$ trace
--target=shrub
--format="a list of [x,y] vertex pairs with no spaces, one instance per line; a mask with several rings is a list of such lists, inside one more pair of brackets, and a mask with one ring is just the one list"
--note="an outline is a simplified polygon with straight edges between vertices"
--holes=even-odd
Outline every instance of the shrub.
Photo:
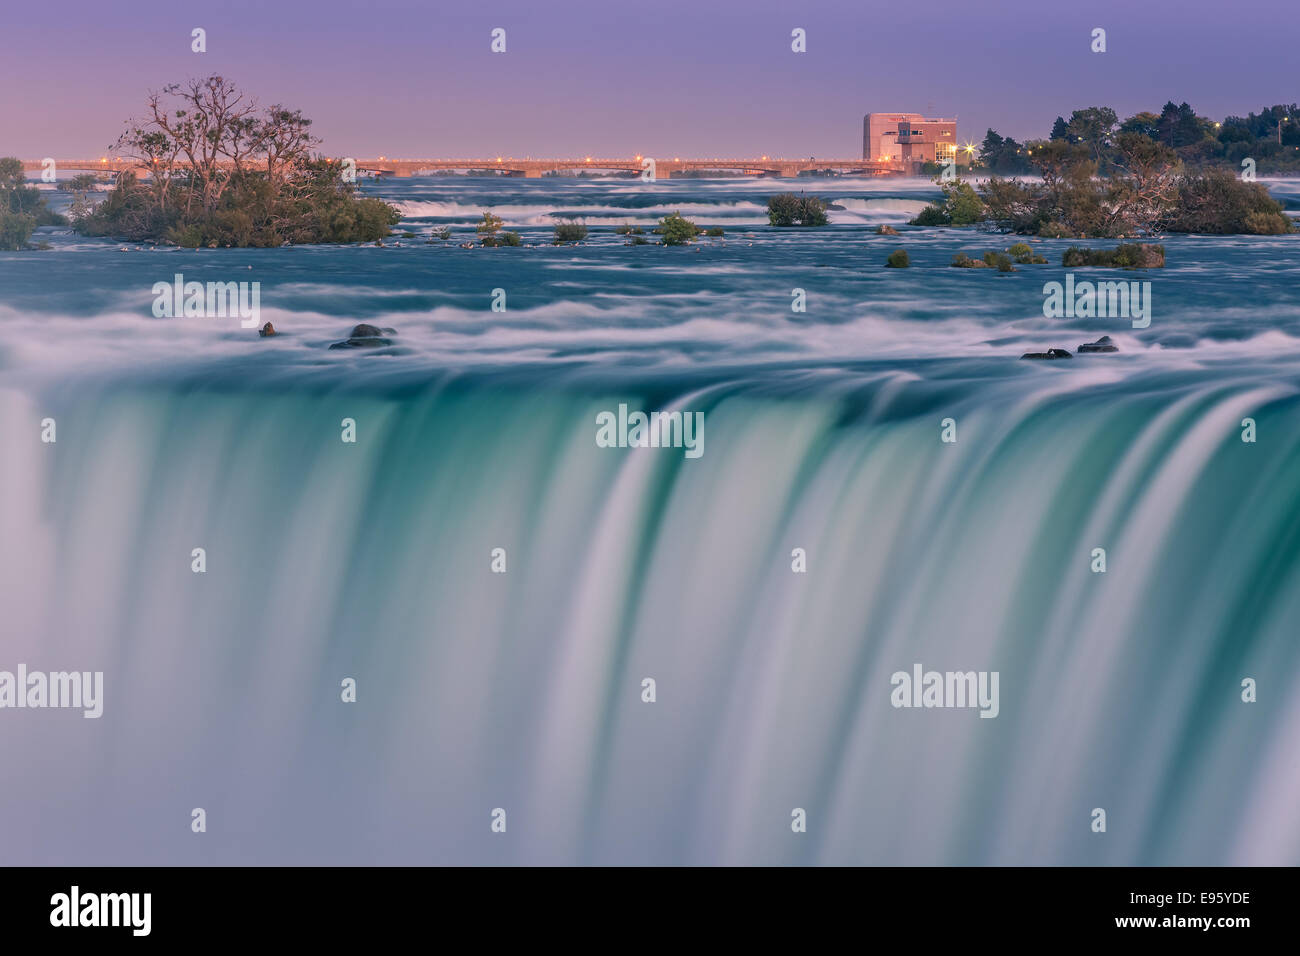
[[708,237],[721,237],[725,235],[725,230],[721,227],[712,227],[706,230],[705,235]]
[[1267,212],[1255,211],[1246,214],[1243,221],[1244,231],[1251,234],[1260,235],[1274,235],[1285,234],[1295,230],[1291,222],[1282,212]]
[[1011,272],[1016,271],[1011,260],[1007,255],[993,251],[985,252],[983,260],[988,267],[997,269],[1001,272]]
[[1074,234],[1070,230],[1060,223],[1048,221],[1043,221],[1037,231],[1037,235],[1042,238],[1074,238]]
[[452,235],[452,230],[450,226],[445,226],[440,229],[434,230],[431,234],[431,238],[433,238],[445,241],[450,239]]
[[488,211],[484,211],[482,218],[476,228],[477,233],[485,240],[485,245],[487,244],[486,239],[490,237],[494,237],[504,224],[504,220],[494,215]]
[[1086,266],[1133,269],[1138,268],[1159,268],[1165,265],[1165,251],[1162,245],[1123,243],[1113,250],[1098,249],[1070,246],[1062,255],[1062,265],[1066,267],[1082,267]]
[[505,246],[520,246],[522,242],[520,234],[512,231],[505,231],[497,239],[498,245]]
[[941,184],[943,199],[926,206],[910,224],[922,226],[967,225],[984,220],[986,216],[984,204],[979,195],[968,183],[958,180]]
[[555,225],[553,243],[558,245],[567,242],[577,242],[586,239],[588,235],[588,229],[586,225],[575,220],[562,220]]
[[888,258],[886,263],[886,267],[897,268],[906,268],[910,267],[910,260],[907,251],[903,249],[898,249],[891,253]]
[[1208,169],[1201,175],[1184,177],[1179,181],[1177,201],[1167,224],[1168,231],[1213,234],[1239,234],[1243,233],[1272,234],[1291,231],[1291,224],[1283,214],[1283,207],[1269,195],[1261,183],[1243,181],[1226,169]]
[[791,192],[771,196],[768,200],[769,223],[776,227],[804,226],[809,227],[828,225],[827,204],[817,196],[797,196]]
[[626,223],[618,225],[615,229],[616,234],[621,235],[642,235],[644,231],[641,227]]
[[700,231],[695,223],[680,216],[680,214],[676,212],[660,220],[659,226],[656,231],[662,235],[664,245],[679,245],[688,243],[696,237]]
[[988,263],[981,259],[973,259],[964,253],[959,253],[953,256],[951,263],[951,267],[964,268],[988,268]]
[[941,226],[950,225],[951,221],[945,209],[936,204],[929,204],[908,224],[916,226]]
[[30,214],[11,212],[0,208],[0,250],[9,251],[18,251],[26,248],[29,240],[37,225],[36,218]]

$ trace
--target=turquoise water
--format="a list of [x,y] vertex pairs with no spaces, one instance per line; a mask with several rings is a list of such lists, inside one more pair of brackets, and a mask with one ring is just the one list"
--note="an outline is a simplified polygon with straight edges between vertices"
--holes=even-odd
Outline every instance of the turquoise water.
[[[0,711],[5,859],[19,863],[540,863],[1239,864],[1300,862],[1300,669],[1294,623],[1300,603],[1299,237],[1169,237],[1167,268],[1150,274],[1153,321],[1043,318],[1043,283],[1063,278],[1059,241],[1036,244],[1052,264],[1005,275],[946,268],[953,253],[1006,248],[1007,237],[902,226],[937,190],[928,182],[799,181],[839,205],[825,231],[772,231],[762,220],[770,183],[747,181],[540,181],[422,178],[366,186],[400,205],[416,238],[374,247],[148,251],[46,229],[51,251],[0,255],[0,602],[7,618],[0,668],[103,670],[105,716],[93,722],[72,711]],[[177,273],[202,281],[260,281],[262,315],[283,333],[265,341],[230,318],[154,319],[152,285]],[[1000,712],[891,707],[891,674],[913,667],[1000,673]],[[704,412],[704,451],[597,447],[596,415],[619,407]],[[647,225],[673,209],[727,233],[691,248],[631,247],[604,229],[580,247],[547,246],[554,215]],[[481,210],[490,204],[532,247],[461,250]],[[1017,361],[1023,350],[1075,346],[1104,334],[1122,351],[1049,364]],[[360,320],[397,329],[391,349],[329,351]],[[912,270],[883,269],[886,254],[908,248]],[[1269,187],[1295,209],[1300,187],[1280,181]],[[208,833],[190,833],[190,808],[207,810]],[[342,678],[356,678],[357,703],[340,702]],[[423,241],[446,223],[457,233],[447,245]],[[507,833],[490,832],[493,809],[508,811]],[[42,419],[56,419],[57,442],[40,442]],[[806,810],[807,833],[791,832],[791,809]],[[194,547],[206,549],[207,572],[190,571]],[[506,549],[507,573],[491,572],[494,548]],[[1091,831],[1093,808],[1106,809],[1107,832]],[[1241,701],[1244,678],[1258,682],[1258,701]],[[805,290],[807,312],[791,312],[792,289]],[[340,441],[342,420],[356,422],[357,442]],[[1091,571],[1096,547],[1107,549],[1106,573]]]

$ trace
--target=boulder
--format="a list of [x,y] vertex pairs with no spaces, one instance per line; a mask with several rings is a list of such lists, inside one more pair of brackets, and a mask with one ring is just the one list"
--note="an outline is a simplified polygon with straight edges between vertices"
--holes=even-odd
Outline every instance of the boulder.
[[277,334],[276,330],[271,322],[267,322],[259,331],[260,337],[270,337]]
[[1109,336],[1104,335],[1095,342],[1082,344],[1076,349],[1080,353],[1096,353],[1115,352],[1119,351],[1118,346],[1115,345]]
[[1070,359],[1074,358],[1068,350],[1053,348],[1043,352],[1027,352],[1022,355],[1020,359],[1039,360],[1049,360]]
[[367,348],[384,347],[393,345],[391,340],[384,336],[396,334],[394,329],[377,327],[363,323],[354,327],[346,341],[331,344],[329,349]]
[[877,234],[882,235],[899,235],[898,231],[889,225],[883,224],[876,229]]

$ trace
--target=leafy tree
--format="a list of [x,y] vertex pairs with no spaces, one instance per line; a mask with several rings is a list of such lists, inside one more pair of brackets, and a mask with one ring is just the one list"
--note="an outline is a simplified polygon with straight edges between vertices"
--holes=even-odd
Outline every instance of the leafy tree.
[[1074,111],[1067,127],[1071,141],[1085,146],[1094,161],[1100,163],[1105,149],[1109,146],[1111,137],[1117,124],[1117,116],[1114,110],[1108,107],[1090,107],[1086,109]]
[[41,192],[33,186],[28,185],[21,160],[14,157],[0,158],[0,250],[15,251],[25,249],[32,234],[39,225],[63,224],[63,218],[49,209]]
[[1049,136],[1050,140],[1068,140],[1070,136],[1070,132],[1067,123],[1063,117],[1058,116],[1055,121]]
[[484,211],[481,219],[476,227],[476,231],[482,240],[495,239],[496,235],[504,224],[504,220],[500,217],[496,216],[489,211]]
[[1185,102],[1177,106],[1170,100],[1165,104],[1160,115],[1157,126],[1158,139],[1167,145],[1176,148],[1187,146],[1198,142],[1203,136],[1203,127],[1190,106]]
[[1152,139],[1158,139],[1160,115],[1147,111],[1142,111],[1124,120],[1120,125],[1119,129],[1121,133],[1128,132],[1137,133]]
[[814,227],[828,225],[827,204],[818,197],[784,193],[769,197],[768,204],[769,224],[779,227],[802,226]]
[[663,245],[678,245],[685,244],[691,241],[699,234],[700,230],[695,223],[682,217],[679,213],[675,212],[660,220],[659,226],[656,231],[662,234]]

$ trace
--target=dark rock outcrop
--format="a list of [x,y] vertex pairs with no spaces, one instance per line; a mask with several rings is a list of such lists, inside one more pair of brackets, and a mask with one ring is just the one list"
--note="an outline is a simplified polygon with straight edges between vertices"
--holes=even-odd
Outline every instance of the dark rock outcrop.
[[270,337],[277,334],[276,330],[271,322],[267,322],[259,331],[260,337]]
[[1115,345],[1109,336],[1104,335],[1095,342],[1082,344],[1076,349],[1080,353],[1096,353],[1115,352],[1119,351],[1118,346]]
[[1073,355],[1068,350],[1053,348],[1043,352],[1027,352],[1022,355],[1020,359],[1041,360],[1073,359]]
[[354,327],[346,341],[333,343],[329,349],[367,348],[384,347],[393,345],[391,340],[384,336],[396,334],[394,329],[377,327],[363,323]]

